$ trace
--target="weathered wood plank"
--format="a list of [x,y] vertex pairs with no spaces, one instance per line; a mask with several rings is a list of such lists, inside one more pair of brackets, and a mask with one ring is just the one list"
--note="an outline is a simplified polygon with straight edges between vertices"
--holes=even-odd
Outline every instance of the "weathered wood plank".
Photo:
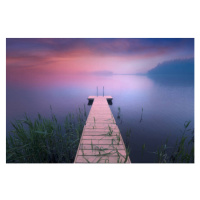
[[86,122],[85,129],[104,129],[109,130],[111,127],[111,130],[116,129],[117,129],[119,128],[115,125],[117,124],[101,124],[89,122],[87,124]]
[[120,137],[120,141],[122,139],[120,135],[119,134],[117,135],[117,134],[110,136],[106,135],[108,134],[103,135],[99,136],[101,135],[85,135],[85,133],[82,137],[82,140],[91,140],[89,141],[94,140],[103,140],[101,139],[105,140],[109,140],[116,139],[116,136],[118,136]]
[[84,150],[99,149],[107,149],[114,150],[112,149],[124,150],[124,145],[115,145],[101,144],[96,145],[86,144],[80,144],[79,146],[79,150],[85,149]]
[[87,100],[93,100],[93,104],[87,119],[86,124],[84,127],[82,135],[75,159],[75,163],[106,163],[104,162],[114,163],[125,162],[130,163],[130,159],[126,153],[126,149],[118,127],[108,104],[106,100],[112,100],[112,96],[104,96],[106,97],[98,96],[100,97],[93,96],[89,96]]
[[111,144],[119,145],[119,144],[123,145],[122,141],[118,141],[117,139],[104,139],[94,140],[96,139],[91,140],[85,139],[87,140],[82,139],[81,142],[81,144],[89,144],[90,146],[91,142],[93,144],[97,144],[95,145],[100,144],[104,144],[113,145]]
[[83,149],[80,151],[78,151],[78,156],[117,156],[119,155],[126,156],[126,151],[124,149],[120,149],[116,151],[115,149],[97,149],[93,148],[95,149]]
[[120,156],[121,157],[115,156],[77,156],[76,164],[77,163],[124,163],[125,159],[124,157]]

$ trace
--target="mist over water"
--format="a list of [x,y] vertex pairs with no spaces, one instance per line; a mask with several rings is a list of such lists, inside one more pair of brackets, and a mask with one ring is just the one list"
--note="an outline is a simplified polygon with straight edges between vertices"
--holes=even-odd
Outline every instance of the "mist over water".
[[[194,128],[194,79],[188,76],[147,76],[125,75],[90,75],[68,76],[62,75],[62,76],[46,80],[26,80],[26,84],[7,84],[7,114],[7,135],[12,129],[10,122],[16,119],[23,119],[25,112],[34,119],[38,112],[46,117],[50,117],[50,104],[61,125],[64,121],[65,117],[69,112],[74,113],[79,107],[83,109],[84,103],[88,114],[91,106],[87,105],[87,97],[91,95],[97,95],[97,91],[96,87],[98,86],[98,95],[103,95],[103,85],[104,87],[104,95],[111,95],[113,98],[113,103],[110,107],[121,132],[123,138],[125,141],[125,132],[131,128],[130,144],[131,150],[130,158],[132,162],[154,162],[155,155],[152,152],[156,151],[158,146],[169,137],[169,146],[175,144],[176,139],[181,135],[180,129],[183,130],[185,121],[191,120],[191,128]],[[142,145],[145,143],[147,151],[141,157]],[[120,107],[121,112],[120,119],[117,119],[118,107]]]

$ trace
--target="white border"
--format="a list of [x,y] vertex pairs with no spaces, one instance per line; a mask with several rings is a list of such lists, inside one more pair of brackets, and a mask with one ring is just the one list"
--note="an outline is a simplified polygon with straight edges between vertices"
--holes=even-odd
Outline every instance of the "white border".
[[[28,1],[22,0],[14,1],[1,1],[0,6],[0,59],[1,65],[0,69],[1,93],[0,143],[1,151],[0,162],[1,170],[0,168],[1,199],[62,199],[66,198],[71,199],[126,199],[130,198],[143,199],[200,199],[199,186],[199,163],[199,127],[198,123],[199,119],[199,82],[198,78],[199,72],[199,57],[200,53],[199,49],[200,45],[199,13],[197,1],[174,1],[170,0],[166,1],[160,1],[156,0],[148,1],[140,0],[142,1],[103,1],[80,1],[74,0],[73,2],[63,1]],[[6,74],[6,38],[10,37],[109,37],[152,38],[173,37],[195,37],[195,149],[196,151],[195,164],[160,165],[156,164],[106,165],[74,165],[70,164],[58,165],[28,165],[24,164],[10,165],[5,164],[5,134],[6,120],[5,116],[6,112]]]

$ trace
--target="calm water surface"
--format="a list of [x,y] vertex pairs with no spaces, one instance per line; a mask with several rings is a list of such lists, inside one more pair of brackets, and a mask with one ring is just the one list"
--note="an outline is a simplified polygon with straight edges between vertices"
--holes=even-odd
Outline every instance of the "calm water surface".
[[[26,80],[23,84],[23,81],[18,84],[7,83],[7,135],[11,129],[10,121],[23,118],[25,112],[33,118],[39,113],[47,117],[50,116],[50,104],[60,123],[63,123],[67,113],[72,112],[79,108],[82,108],[85,103],[88,114],[91,107],[87,105],[87,97],[91,95],[96,95],[96,87],[99,86],[99,95],[103,95],[103,85],[105,89],[104,94],[113,96],[113,103],[110,107],[122,134],[123,139],[125,140],[125,133],[127,129],[131,129],[130,143],[131,149],[131,153],[130,158],[132,162],[155,162],[155,156],[152,152],[156,151],[158,146],[168,138],[169,140],[168,145],[173,146],[177,138],[181,136],[180,130],[183,130],[184,121],[191,120],[191,128],[194,128],[194,81],[187,78],[167,77],[153,77],[130,75],[96,76],[63,76],[57,77],[53,77],[50,81],[46,79],[42,80]],[[118,107],[120,107],[121,113],[120,119],[117,119]],[[146,147],[146,152],[142,155],[142,146],[144,143]],[[142,112],[143,107],[143,112],[142,121],[140,121]]]

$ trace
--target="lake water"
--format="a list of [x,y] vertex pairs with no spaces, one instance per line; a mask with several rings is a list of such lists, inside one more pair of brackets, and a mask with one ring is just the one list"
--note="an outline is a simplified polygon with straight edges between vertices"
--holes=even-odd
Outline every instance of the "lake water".
[[[50,104],[60,123],[64,121],[66,114],[74,111],[85,104],[88,114],[91,106],[87,105],[87,98],[88,96],[97,94],[96,88],[98,85],[99,95],[103,95],[103,85],[105,89],[104,95],[111,95],[113,98],[113,103],[110,107],[122,134],[123,139],[125,140],[125,133],[127,129],[131,129],[130,143],[131,151],[130,158],[132,162],[140,163],[155,162],[155,156],[152,152],[156,151],[158,146],[168,138],[168,143],[169,147],[174,145],[177,138],[181,136],[180,130],[183,130],[185,121],[191,120],[190,128],[194,128],[194,80],[187,77],[174,77],[164,76],[158,77],[138,76],[134,75],[90,76],[78,75],[80,76],[53,76],[47,79],[42,79],[22,80],[17,83],[7,82],[7,106],[7,135],[11,129],[10,121],[23,118],[25,112],[33,118],[39,113],[47,117],[50,116]],[[117,119],[118,107],[120,107],[121,112],[120,119]],[[142,157],[142,146],[145,143],[146,150]]]

